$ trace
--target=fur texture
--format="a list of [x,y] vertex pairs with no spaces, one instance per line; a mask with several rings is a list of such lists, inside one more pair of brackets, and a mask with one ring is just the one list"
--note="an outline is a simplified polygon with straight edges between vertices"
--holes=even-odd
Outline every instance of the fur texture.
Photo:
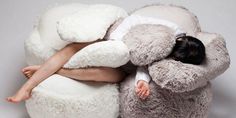
[[[43,64],[45,60],[52,56],[54,54],[60,49],[64,47],[71,42],[61,40],[56,30],[56,23],[58,20],[75,12],[82,11],[88,9],[88,5],[75,3],[77,4],[70,4],[62,6],[58,6],[55,8],[50,9],[45,13],[42,16],[39,21],[34,28],[34,29],[30,36],[25,42],[25,48],[26,60],[28,65],[38,65]],[[104,42],[102,43],[94,44],[88,46],[84,49],[75,54],[64,66],[66,68],[74,68],[94,66],[98,66],[117,67],[121,66],[128,62],[129,58],[128,50],[126,46],[121,42]],[[103,23],[101,23],[104,27],[101,26],[99,31],[103,32],[107,32],[107,28],[103,28],[106,26],[109,26],[117,20],[127,15],[125,11],[118,7],[110,5],[105,5],[99,4],[101,5],[93,5],[89,7],[93,10],[98,10],[99,9],[110,13],[114,13],[112,17],[108,16],[103,19],[103,17],[99,18]],[[96,39],[96,40],[99,38],[92,38],[93,40]],[[106,10],[102,8],[107,7]],[[88,28],[93,28],[92,26]],[[97,31],[93,33],[98,33]],[[87,20],[86,22],[88,22],[88,18]],[[98,25],[93,25],[96,26]],[[73,26],[72,29],[73,31]]]
[[[205,85],[209,80],[213,79],[222,73],[229,67],[230,61],[225,42],[221,36],[215,34],[205,33],[199,33],[198,37],[202,40],[210,40],[207,45],[205,41],[206,53],[206,58],[204,63],[200,65],[185,64],[178,61],[175,61],[171,59],[163,60],[154,63],[150,66],[149,67],[149,72],[153,80],[154,81],[163,88],[169,89],[170,90],[174,92],[181,92],[190,91]],[[203,37],[202,35],[208,35]]]
[[77,11],[79,11],[88,7],[89,6],[85,4],[73,3],[75,4],[70,4],[53,7],[54,8],[49,9],[43,14],[41,16],[36,24],[35,29],[36,27],[40,35],[40,39],[43,44],[48,47],[58,50],[64,47],[69,43],[72,43],[70,42],[69,42],[61,40],[60,36],[58,35],[56,25],[57,27],[57,21],[62,18]]
[[89,42],[101,39],[105,36],[106,32],[110,25],[114,23],[117,19],[128,16],[127,15],[127,13],[121,8],[115,6],[102,4],[97,4],[99,5],[90,5],[88,8],[81,10],[58,21],[58,25],[57,26],[58,32],[62,40],[63,40],[71,42]]
[[[140,100],[136,95],[134,89],[134,73],[125,79],[120,85],[120,93],[118,98],[118,89],[116,84],[104,84],[80,82],[57,75],[53,75],[34,89],[32,98],[26,101],[27,110],[32,118],[77,118],[75,117],[90,118],[98,117],[105,118],[114,118],[118,117],[120,102],[120,116],[123,118],[207,118],[209,106],[211,102],[212,96],[211,88],[209,80],[213,79],[225,71],[229,66],[230,60],[223,37],[217,34],[205,33],[201,31],[197,18],[190,12],[186,9],[170,5],[155,5],[145,7],[134,12],[136,14],[162,18],[174,22],[182,27],[191,35],[196,36],[201,39],[206,47],[206,51],[207,55],[206,60],[202,66],[196,66],[189,64],[184,64],[170,59],[158,60],[164,57],[163,53],[168,52],[168,48],[161,53],[159,52],[158,45],[162,45],[160,41],[153,39],[164,38],[173,38],[171,34],[171,30],[163,26],[149,25],[139,25],[132,28],[125,37],[127,47],[132,49],[131,54],[133,62],[142,65],[149,64],[149,72],[153,80],[150,84],[151,94],[146,101]],[[25,42],[25,46],[27,59],[27,63],[32,65],[42,63],[64,45],[63,41],[55,45],[54,44],[56,40],[49,38],[58,36],[52,36],[57,31],[53,31],[46,39],[44,34],[48,28],[44,23],[53,18],[53,24],[59,17],[52,17],[57,13],[55,8],[48,17],[44,17],[40,20],[39,24],[34,30],[30,38]],[[88,65],[84,65],[81,63],[78,67],[82,66],[85,67],[91,64],[89,61],[97,58],[95,57],[86,56],[86,51],[99,53],[104,52],[112,53],[112,48],[107,49],[104,47],[100,47],[101,52],[93,49],[92,46],[98,49],[97,43],[88,48],[80,54],[76,54],[85,60]],[[79,7],[71,6],[58,8],[63,11],[64,8],[69,11]],[[72,59],[68,63],[68,67],[77,63],[78,59]],[[126,57],[120,53],[115,53],[119,55]],[[87,6],[79,5],[82,8]],[[116,27],[119,23],[113,26]],[[111,27],[110,30],[115,29]],[[112,58],[106,60],[112,60]]]
[[122,65],[126,64],[129,60],[129,51],[127,47],[123,42],[119,41],[103,41],[101,42],[95,43],[88,46],[84,48],[71,57],[71,59],[63,66],[66,68],[79,68],[95,66],[96,67],[104,66],[107,67],[111,67],[116,68],[121,66]]
[[[206,48],[206,57],[205,62],[201,65],[184,64],[184,63],[170,59],[165,59],[158,61],[149,62],[148,69],[152,79],[150,83],[151,94],[146,101],[142,101],[136,96],[134,86],[134,74],[130,76],[123,81],[120,86],[120,116],[123,118],[207,118],[208,114],[209,106],[211,102],[212,98],[212,94],[209,80],[210,81],[221,74],[229,67],[230,61],[229,55],[226,46],[225,42],[222,36],[216,34],[201,32],[198,20],[193,14],[184,8],[171,5],[152,5],[136,10],[133,14],[148,16],[166,19],[171,21],[177,24],[187,31],[188,35],[196,36],[198,38],[203,42]],[[139,47],[143,47],[135,50],[137,52],[143,49],[148,50],[146,53],[150,53],[148,51],[152,49],[144,43],[140,43]],[[137,45],[134,43],[126,43],[129,49]],[[126,40],[128,41],[137,35],[140,35],[140,32],[135,33]],[[134,56],[135,59],[140,60],[139,57]],[[131,52],[131,61],[133,56]],[[144,31],[148,28],[143,28]]]
[[[33,89],[32,93],[32,97],[26,101],[26,107],[29,114],[31,118],[79,118],[77,117],[86,118],[93,118],[97,117],[104,118],[117,118],[119,113],[119,104],[118,89],[116,84],[111,84],[87,82],[82,82],[73,80],[66,77],[61,76],[57,75],[53,75],[48,78],[39,85]],[[64,16],[85,8],[88,5],[78,4],[70,4],[68,5],[58,6],[49,10],[42,16],[29,38],[25,42],[26,60],[28,65],[36,65],[44,63],[46,59],[50,57],[60,49],[64,47],[71,42],[61,40],[56,30],[56,22]],[[81,67],[96,66],[100,66],[117,67],[122,65],[126,63],[129,59],[128,49],[123,42],[117,42],[116,41],[117,45],[115,45],[115,41],[102,41],[104,42],[95,43],[86,47],[71,58],[69,62],[64,67],[71,68]],[[110,25],[110,20],[104,21]],[[112,21],[116,19],[113,16]],[[107,29],[102,29],[106,32]],[[108,11],[113,13],[114,11]],[[122,16],[122,12],[120,15]]]
[[91,82],[83,82],[77,81],[55,74],[44,81],[37,86],[32,92],[32,97],[26,101],[26,107],[29,114],[31,118],[117,118],[119,114],[119,101],[118,96],[119,94],[118,89],[116,84],[99,83]]
[[160,25],[148,24],[144,24],[142,25],[137,25],[131,28],[127,34],[123,38],[125,43],[128,47],[130,52],[130,59],[133,64],[140,66],[147,65],[155,61],[161,60],[170,54],[175,43],[175,38],[173,30],[165,26]]
[[24,44],[25,48],[26,61],[28,65],[37,65],[42,64],[45,60],[46,59],[53,55],[53,54],[57,51],[47,45],[44,44],[41,40],[41,38],[39,32],[37,28],[34,28],[34,29],[31,34],[29,38],[25,40]]
[[150,84],[151,93],[149,97],[145,100],[143,100],[139,99],[137,95],[135,93],[134,85],[134,81],[135,75],[133,74],[125,79],[121,84],[120,87],[120,103],[121,103],[120,107],[121,117],[124,118],[207,118],[207,115],[210,103],[212,99],[212,95],[211,88],[209,82],[207,85],[198,88],[193,91],[186,92],[180,93],[175,93],[167,89],[164,89],[157,85],[155,82],[151,81]]

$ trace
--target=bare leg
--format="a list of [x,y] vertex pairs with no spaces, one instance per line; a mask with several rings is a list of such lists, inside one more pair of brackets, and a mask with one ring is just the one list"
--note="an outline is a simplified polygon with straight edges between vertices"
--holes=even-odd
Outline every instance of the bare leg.
[[91,67],[93,68],[76,69],[59,69],[61,70],[57,71],[57,74],[68,77],[73,79],[85,81],[89,81],[106,82],[115,83],[119,82],[125,77],[125,73],[119,69],[115,68],[105,67]]
[[[78,80],[87,81],[107,82],[109,82],[113,83],[121,81],[125,76],[125,73],[119,69],[115,68],[103,67],[90,67],[92,68],[74,69],[67,69],[63,68],[59,69],[56,73],[63,76]],[[23,75],[24,73],[26,77],[29,78],[40,68],[40,65],[32,65],[34,66],[29,66],[22,69]]]
[[16,103],[29,98],[31,94],[31,90],[35,87],[41,82],[53,74],[61,68],[70,58],[72,56],[78,51],[88,45],[92,43],[75,43],[67,45],[66,47],[62,49],[47,60],[33,75],[20,89],[14,96],[6,98],[10,102]]

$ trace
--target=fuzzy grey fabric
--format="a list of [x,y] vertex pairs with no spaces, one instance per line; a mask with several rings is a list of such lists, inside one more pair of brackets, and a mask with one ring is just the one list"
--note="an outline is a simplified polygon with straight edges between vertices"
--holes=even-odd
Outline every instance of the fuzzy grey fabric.
[[162,25],[147,24],[143,24],[141,25],[137,25],[131,28],[129,32],[125,35],[123,39],[125,43],[128,47],[130,52],[130,59],[133,64],[140,66],[147,65],[155,61],[161,60],[170,54],[172,49],[175,44],[174,30]]
[[[150,83],[150,87],[151,93],[147,100],[143,101],[138,98],[135,92],[134,79],[135,81],[135,73],[125,79],[120,85],[120,116],[123,118],[207,118],[209,108],[212,98],[212,93],[210,83],[209,81],[223,73],[230,65],[230,58],[226,46],[226,44],[223,37],[217,34],[201,32],[197,18],[185,8],[171,5],[155,5],[148,8],[144,7],[142,12],[139,8],[138,12],[134,12],[134,14],[150,16],[159,16],[153,12],[158,13],[166,19],[176,17],[180,14],[191,17],[186,18],[181,16],[182,19],[172,19],[179,25],[185,27],[189,35],[191,34],[201,40],[204,44],[206,48],[206,60],[200,65],[195,65],[183,63],[169,58],[157,61],[154,54],[153,46],[157,46],[157,43],[154,44],[149,41],[143,39],[151,39],[148,31],[155,37],[152,31],[147,27],[156,27],[153,25],[136,26],[140,28],[138,32],[136,28],[131,29],[127,35],[125,41],[126,44],[131,51],[131,61],[137,65],[147,65],[149,73],[152,79]],[[161,11],[156,12],[155,10],[161,10],[165,9],[166,11],[175,9],[172,7],[178,7],[174,14],[165,14]],[[184,22],[187,18],[189,22]]]
[[156,84],[155,82],[151,81],[150,84],[151,93],[149,97],[145,100],[143,100],[139,99],[135,93],[134,85],[134,81],[135,75],[133,74],[125,79],[121,84],[120,87],[120,110],[121,114],[120,114],[122,118],[207,118],[207,116],[208,108],[212,99],[212,94],[211,90],[210,83],[204,86],[189,92],[177,93],[175,93],[167,89],[164,89],[157,85]]
[[202,86],[206,85],[206,84],[209,80],[214,79],[214,78],[222,73],[229,67],[230,61],[229,55],[227,51],[225,42],[222,36],[214,34],[206,33],[203,34],[205,35],[209,35],[204,37],[208,39],[205,39],[202,36],[198,35],[199,39],[204,40],[210,40],[206,46],[205,44],[206,50],[206,58],[204,63],[200,65],[186,64],[179,61],[175,61],[171,59],[168,59],[162,60],[158,62],[152,63],[152,64],[148,69],[153,81],[154,81],[163,88],[169,89],[170,90],[174,92],[181,92],[190,91]]

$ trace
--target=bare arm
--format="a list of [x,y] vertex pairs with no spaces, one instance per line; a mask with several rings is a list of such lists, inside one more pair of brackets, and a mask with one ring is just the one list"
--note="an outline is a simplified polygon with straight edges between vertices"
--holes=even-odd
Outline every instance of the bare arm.
[[63,68],[57,71],[56,73],[60,75],[68,77],[73,79],[87,81],[94,81],[105,82],[109,82],[113,83],[121,81],[125,76],[125,74],[124,72],[120,70],[115,68],[103,67],[93,67],[91,68],[73,69],[65,69]]

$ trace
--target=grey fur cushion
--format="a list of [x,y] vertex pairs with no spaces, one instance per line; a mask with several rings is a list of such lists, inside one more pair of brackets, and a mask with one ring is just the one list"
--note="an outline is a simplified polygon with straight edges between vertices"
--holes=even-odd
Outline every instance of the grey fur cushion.
[[193,91],[180,93],[175,93],[167,89],[164,89],[157,85],[156,84],[155,82],[151,81],[149,85],[150,85],[151,93],[149,97],[145,100],[143,100],[139,99],[135,93],[134,84],[134,82],[135,74],[128,76],[121,84],[120,91],[120,104],[121,117],[124,118],[207,118],[208,109],[210,104],[211,99],[212,101],[212,96],[211,87],[209,83],[206,86],[197,88]]
[[170,59],[161,60],[161,61],[153,63],[149,67],[149,73],[152,78],[153,81],[157,84],[163,88],[169,89],[170,90],[174,92],[181,92],[190,91],[202,86],[206,85],[206,83],[210,80],[214,78],[222,73],[229,67],[230,61],[229,55],[227,51],[225,42],[222,36],[214,34],[206,33],[199,33],[197,37],[202,40],[202,41],[205,45],[206,49],[206,58],[204,63],[200,65],[197,65],[187,64],[177,61]]
[[[128,77],[121,83],[120,92],[120,110],[122,118],[208,118],[208,113],[209,107],[212,97],[212,93],[209,80],[213,79],[224,72],[229,66],[230,62],[229,54],[228,54],[225,42],[222,36],[217,34],[201,32],[201,30],[197,18],[190,12],[185,8],[169,5],[153,5],[144,7],[132,13],[135,14],[160,18],[172,21],[182,27],[187,31],[187,34],[194,36],[198,38],[203,42],[206,47],[206,59],[204,63],[200,66],[182,63],[171,59],[164,59],[160,61],[155,61],[150,64],[148,68],[152,79],[150,83],[150,87],[151,93],[147,100],[143,101],[139,99],[135,93],[134,80],[135,77],[134,74]],[[142,48],[149,50],[148,48],[143,45],[142,44],[140,50],[144,50]],[[137,32],[137,34],[133,33],[133,35],[138,35],[143,32]],[[147,50],[145,53],[149,53]]]
[[128,47],[130,51],[130,59],[133,64],[141,66],[150,64],[154,61],[156,61],[160,60],[164,58],[170,54],[172,49],[175,44],[174,30],[162,25],[147,24],[143,24],[141,25],[137,25],[131,28],[129,32],[125,35],[123,39],[125,43]]

